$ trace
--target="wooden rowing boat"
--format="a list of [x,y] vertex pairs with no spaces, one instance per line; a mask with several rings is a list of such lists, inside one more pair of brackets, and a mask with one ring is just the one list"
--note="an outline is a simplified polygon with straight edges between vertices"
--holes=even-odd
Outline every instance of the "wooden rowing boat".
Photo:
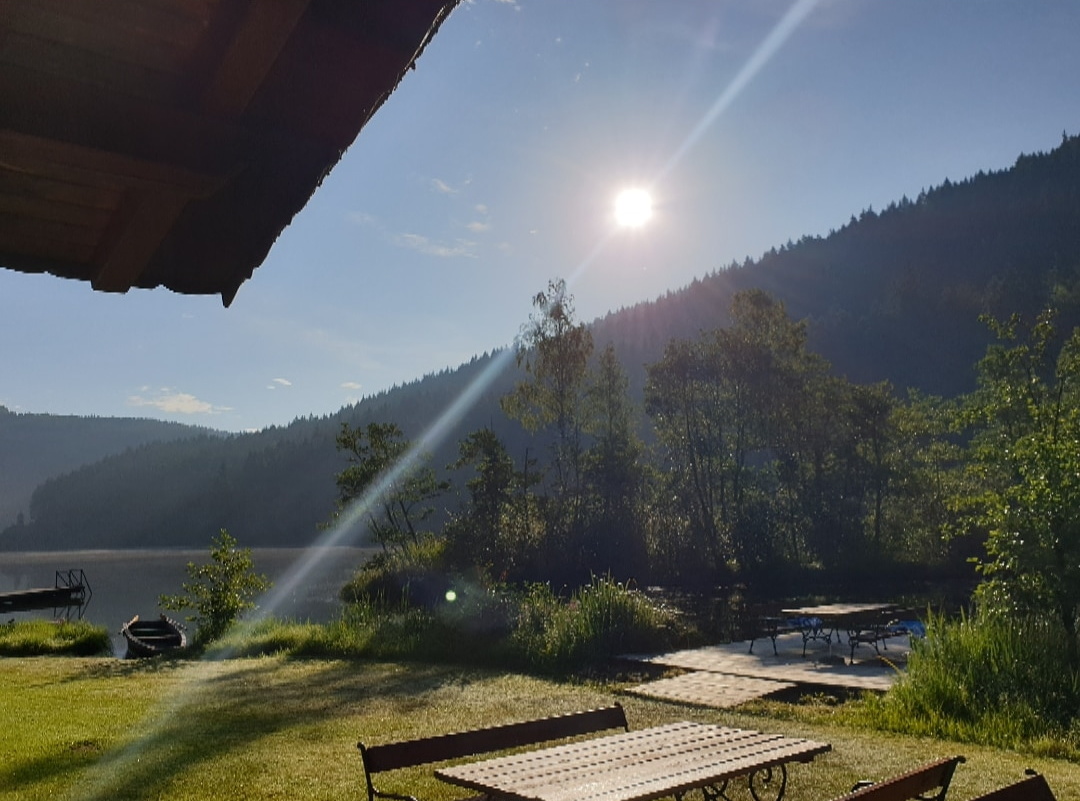
[[164,615],[156,620],[143,620],[137,615],[122,626],[120,631],[127,643],[127,658],[140,658],[156,656],[172,650],[187,646],[186,630],[182,624]]

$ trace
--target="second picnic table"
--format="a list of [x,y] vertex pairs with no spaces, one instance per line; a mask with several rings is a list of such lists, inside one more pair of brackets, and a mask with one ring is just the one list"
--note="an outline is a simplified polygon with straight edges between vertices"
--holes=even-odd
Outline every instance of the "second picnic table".
[[805,619],[817,619],[819,631],[823,633],[825,641],[831,643],[831,635],[835,632],[837,644],[841,642],[840,631],[846,630],[854,659],[854,647],[863,639],[877,647],[876,642],[886,634],[882,625],[885,617],[897,610],[897,605],[890,603],[834,603],[788,608],[780,611],[785,615],[795,616]]
[[725,800],[728,781],[746,776],[754,799],[782,799],[787,785],[787,762],[808,762],[831,749],[830,744],[778,735],[686,721],[590,739],[435,770],[438,779],[495,797],[523,801],[646,801],[672,795],[678,798],[690,790],[701,789],[707,801]]

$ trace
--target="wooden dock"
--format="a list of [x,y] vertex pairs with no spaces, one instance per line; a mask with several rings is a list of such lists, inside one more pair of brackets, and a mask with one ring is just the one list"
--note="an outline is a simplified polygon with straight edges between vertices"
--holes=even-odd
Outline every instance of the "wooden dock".
[[642,684],[627,690],[633,694],[702,706],[729,708],[750,700],[797,687],[884,692],[892,686],[905,669],[909,644],[905,637],[886,642],[879,656],[871,646],[860,648],[853,663],[846,659],[847,647],[836,644],[813,643],[802,657],[803,640],[798,633],[777,637],[777,653],[773,655],[771,643],[766,639],[755,644],[755,653],[749,653],[750,642],[740,642],[652,655],[625,655],[625,659],[686,671],[682,674]]
[[36,588],[14,591],[0,592],[0,614],[51,609],[56,610],[77,608],[81,617],[83,607],[87,604],[92,593],[82,570],[56,571],[54,587]]

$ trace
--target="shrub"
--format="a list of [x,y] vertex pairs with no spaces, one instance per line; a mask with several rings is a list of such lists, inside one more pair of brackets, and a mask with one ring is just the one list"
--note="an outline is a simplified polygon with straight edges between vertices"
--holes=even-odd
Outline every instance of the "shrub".
[[1017,748],[1037,741],[1056,742],[1065,750],[1079,748],[1080,676],[1069,664],[1068,636],[1054,619],[1034,616],[1014,620],[998,616],[964,616],[954,621],[931,615],[926,638],[914,644],[906,673],[884,697],[868,700],[867,707],[875,725],[892,730],[981,743],[1004,748]]
[[445,542],[428,537],[420,542],[381,552],[368,560],[339,593],[340,599],[349,605],[358,603],[393,607],[401,603],[411,607],[434,608],[451,588],[453,583],[442,568]]
[[211,562],[202,566],[189,561],[186,569],[192,581],[183,583],[184,594],[174,596],[162,595],[158,601],[162,608],[179,611],[193,608],[196,612],[185,619],[197,625],[196,642],[203,645],[220,638],[243,612],[255,608],[254,598],[271,587],[267,578],[254,572],[250,549],[237,548],[237,541],[223,528],[214,539],[210,551]]

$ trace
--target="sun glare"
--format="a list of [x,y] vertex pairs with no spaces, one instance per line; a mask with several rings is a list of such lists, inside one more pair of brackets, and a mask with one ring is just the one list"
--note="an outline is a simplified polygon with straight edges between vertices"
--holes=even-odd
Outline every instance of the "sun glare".
[[638,188],[632,188],[621,191],[616,197],[614,211],[615,221],[620,227],[635,228],[642,226],[651,218],[653,213],[651,196],[646,190]]

